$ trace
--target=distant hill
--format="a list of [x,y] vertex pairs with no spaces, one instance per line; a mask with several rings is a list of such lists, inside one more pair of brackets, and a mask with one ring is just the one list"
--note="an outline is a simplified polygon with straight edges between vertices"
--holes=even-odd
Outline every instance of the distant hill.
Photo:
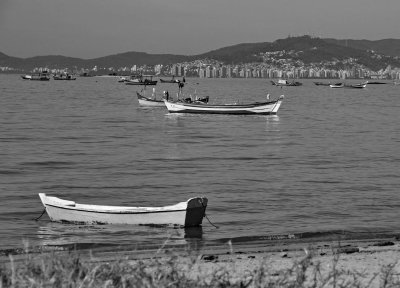
[[[190,56],[167,54],[150,54],[143,52],[129,52],[91,59],[84,59],[61,56],[39,56],[27,58],[19,58],[0,53],[0,66],[5,66],[27,71],[31,70],[37,67],[62,68],[81,68],[90,69],[95,66],[109,68],[130,67],[134,65],[140,66],[161,64],[165,65],[205,59],[212,59],[228,64],[241,64],[268,61],[266,54],[282,51],[281,56],[295,62],[308,64],[350,59],[356,59],[357,63],[374,70],[384,69],[389,65],[400,68],[400,40],[388,39],[375,41],[363,40],[347,40],[325,39],[306,36],[299,37],[290,37],[272,42],[249,43],[239,44],[222,48],[201,54]],[[371,50],[385,57],[377,57]]]
[[5,67],[3,66],[7,66],[18,67],[23,66],[24,61],[23,60],[22,58],[12,57],[0,52],[0,66]]
[[236,64],[241,63],[245,63],[260,62],[262,58],[258,55],[269,50],[272,43],[264,42],[262,43],[252,43],[240,44],[232,46],[222,48],[205,53],[194,56],[195,58],[200,59],[205,59],[205,58],[218,60],[227,64],[231,63]]
[[95,65],[105,67],[121,67],[137,65],[154,65],[161,64],[165,65],[174,63],[178,63],[192,60],[192,57],[188,56],[167,54],[150,54],[142,52],[125,52],[127,53],[122,53],[99,58],[92,59],[88,60],[84,60],[86,65],[93,66]]
[[[200,58],[206,56],[213,59],[233,64],[242,63],[255,62],[260,61],[260,53],[283,51],[294,51],[295,53],[288,57],[295,61],[298,60],[306,64],[354,58],[358,59],[358,63],[364,65],[373,70],[377,70],[385,68],[390,64],[400,68],[400,61],[395,59],[387,58],[377,58],[372,55],[366,50],[373,50],[372,47],[378,47],[379,45],[366,46],[359,48],[342,45],[342,42],[310,37],[311,36],[302,36],[298,37],[289,37],[285,39],[280,39],[273,42],[242,44],[223,48],[209,52],[205,54],[197,55]],[[400,56],[400,52],[396,56]],[[391,52],[394,53],[394,48]]]
[[7,56],[6,54],[0,52],[0,66],[6,66],[28,71],[32,70],[36,67],[50,67],[56,69],[79,67],[77,68],[93,68],[94,66],[103,67],[130,67],[134,65],[149,65],[179,63],[179,62],[190,61],[193,57],[179,55],[163,54],[150,54],[142,52],[129,52],[91,59],[84,59],[61,56],[62,55],[43,56],[39,56],[27,58],[20,58]]
[[381,54],[394,57],[400,57],[400,39],[386,39],[373,41],[367,40],[356,40],[348,39],[340,40],[328,38],[323,40],[327,41],[326,42],[347,47],[350,47],[361,50],[373,50]]

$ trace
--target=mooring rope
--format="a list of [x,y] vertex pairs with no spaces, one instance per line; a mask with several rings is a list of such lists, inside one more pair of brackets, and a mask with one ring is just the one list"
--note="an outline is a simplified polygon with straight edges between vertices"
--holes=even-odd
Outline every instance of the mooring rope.
[[46,211],[46,208],[44,208],[44,209],[40,216],[36,218],[32,219],[36,221],[37,221],[43,216]]
[[219,229],[219,227],[212,223],[209,219],[207,215],[206,214],[204,215],[205,217],[211,225],[217,229]]
[[[204,216],[208,221],[211,225],[217,229],[219,229],[219,227],[212,223],[209,219],[206,213],[204,213]],[[200,197],[200,202],[204,209],[205,208],[206,210],[206,206],[204,206],[203,201],[202,197],[201,199]]]

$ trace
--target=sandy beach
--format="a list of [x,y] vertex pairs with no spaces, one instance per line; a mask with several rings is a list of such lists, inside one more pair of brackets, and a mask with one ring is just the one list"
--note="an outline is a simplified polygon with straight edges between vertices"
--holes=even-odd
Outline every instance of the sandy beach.
[[[68,275],[69,263],[77,263],[75,259],[79,259],[80,269],[85,271],[86,277],[79,280],[81,286],[85,284],[86,278],[91,279],[92,287],[102,284],[95,273],[106,270],[108,274],[116,275],[128,283],[132,277],[141,276],[140,281],[151,281],[150,287],[162,287],[168,283],[180,283],[175,287],[186,287],[181,283],[197,287],[400,287],[400,243],[397,237],[388,238],[336,241],[280,241],[272,243],[252,243],[232,244],[230,240],[224,244],[213,247],[209,246],[191,250],[177,250],[166,245],[154,250],[134,250],[107,248],[74,251],[68,250],[61,251],[53,247],[43,247],[38,251],[31,251],[27,254],[23,253],[3,253],[0,257],[0,262],[12,271],[20,271],[22,284],[27,273],[27,258],[45,268],[37,283],[46,283],[48,271],[53,271],[55,263],[62,268],[55,274]],[[59,265],[63,260],[66,265]]]
[[[229,271],[233,279],[245,279],[250,275],[255,275],[259,271],[267,272],[269,277],[276,278],[282,277],[287,278],[298,277],[300,270],[304,270],[309,283],[317,274],[320,279],[320,283],[324,281],[331,284],[327,287],[332,287],[332,277],[337,277],[336,281],[342,285],[337,287],[355,287],[356,283],[360,283],[361,287],[383,287],[387,277],[394,281],[393,277],[397,279],[400,272],[400,242],[391,240],[377,241],[356,241],[341,243],[340,247],[337,243],[313,243],[317,246],[309,245],[299,245],[294,249],[284,248],[280,251],[260,252],[235,252],[227,254],[208,254],[202,256],[202,260],[196,263],[197,273],[205,278],[210,277],[214,271]],[[400,284],[399,280],[394,282]]]
[[[252,280],[250,287],[256,287],[254,277],[259,277],[258,281],[265,284],[271,281],[273,287],[278,286],[286,287],[287,281],[300,281],[297,277],[301,276],[304,285],[294,287],[395,287],[394,283],[400,284],[399,276],[400,272],[400,242],[394,238],[388,239],[377,239],[319,242],[296,242],[291,243],[283,242],[273,245],[244,245],[236,246],[228,242],[225,246],[204,248],[198,253],[184,253],[166,249],[159,250],[152,254],[135,251],[118,254],[114,252],[105,252],[91,254],[91,260],[106,262],[121,259],[126,259],[133,265],[137,265],[138,261],[143,265],[158,258],[158,261],[171,263],[171,258],[180,271],[192,279],[200,279],[213,287],[213,282],[223,276],[234,286],[246,286],[244,282]],[[316,276],[318,284],[314,283]]]

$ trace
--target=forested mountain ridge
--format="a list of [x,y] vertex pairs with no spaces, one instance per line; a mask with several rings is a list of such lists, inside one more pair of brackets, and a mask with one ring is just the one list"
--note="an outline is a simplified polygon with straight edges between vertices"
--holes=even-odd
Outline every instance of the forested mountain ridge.
[[211,59],[227,64],[239,64],[261,62],[268,62],[269,58],[278,56],[295,62],[307,64],[337,61],[343,61],[347,59],[352,59],[358,64],[373,70],[382,69],[390,65],[394,67],[400,67],[400,39],[386,39],[374,41],[366,40],[346,40],[326,39],[307,36],[290,37],[272,42],[244,43],[217,49],[201,54],[189,56],[185,55],[161,54],[151,54],[143,52],[128,52],[90,59],[73,58],[60,55],[39,56],[24,58],[12,57],[0,52],[0,67],[9,67],[22,71],[29,71],[37,67],[47,67],[53,69],[61,69],[65,68],[76,69],[90,69],[94,67],[115,67],[113,68],[149,65],[168,65],[205,59]]

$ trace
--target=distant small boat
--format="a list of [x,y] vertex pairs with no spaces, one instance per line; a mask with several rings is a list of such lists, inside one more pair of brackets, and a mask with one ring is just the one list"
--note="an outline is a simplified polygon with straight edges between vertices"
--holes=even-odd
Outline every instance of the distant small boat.
[[57,76],[57,74],[53,76],[53,79],[56,80],[76,80],[76,77],[69,74],[58,74]]
[[142,225],[175,225],[183,227],[200,226],[202,222],[208,202],[207,197],[195,197],[183,202],[171,206],[155,207],[140,207],[110,206],[83,204],[79,204],[73,201],[65,200],[52,196],[48,196],[43,193],[39,193],[39,196],[51,221],[81,224],[119,224]]
[[346,88],[350,88],[361,89],[366,88],[366,87],[368,83],[368,81],[365,82],[356,84],[345,85]]
[[157,80],[153,80],[151,75],[141,75],[139,76],[134,78],[128,79],[125,82],[126,85],[147,85],[145,86],[151,85],[155,85],[157,84]]
[[[144,106],[152,107],[156,106],[161,107],[165,107],[164,99],[169,99],[169,93],[165,91],[162,99],[156,99],[155,92],[155,88],[153,88],[153,94],[152,98],[146,96],[137,92],[136,92],[139,104],[139,105]],[[192,98],[187,98],[179,101],[182,101],[186,103],[191,103],[204,104],[208,103],[209,99],[209,96],[208,96],[201,98],[197,98],[194,100],[190,99]]]
[[278,81],[271,80],[271,84],[277,86],[301,86],[302,84],[301,82],[293,81],[289,82],[288,80],[279,79]]
[[330,82],[326,83],[327,82],[314,82],[315,85],[320,86],[329,86],[332,84]]
[[335,84],[330,84],[329,86],[332,88],[343,88],[344,87],[344,83],[337,83]]
[[50,79],[50,75],[47,71],[43,71],[43,72],[34,73],[29,75],[21,75],[22,79],[26,80],[43,81],[49,81]]
[[170,80],[165,80],[160,78],[160,82],[163,83],[178,83],[182,82],[178,79],[174,79],[176,78],[173,76],[172,77]]
[[281,104],[284,97],[282,94],[277,100],[265,102],[258,102],[247,104],[226,104],[216,105],[200,103],[196,102],[197,103],[188,103],[184,101],[169,101],[165,99],[164,101],[167,108],[170,113],[186,113],[209,114],[231,114],[244,115],[249,114],[268,115],[272,115],[276,114]]

